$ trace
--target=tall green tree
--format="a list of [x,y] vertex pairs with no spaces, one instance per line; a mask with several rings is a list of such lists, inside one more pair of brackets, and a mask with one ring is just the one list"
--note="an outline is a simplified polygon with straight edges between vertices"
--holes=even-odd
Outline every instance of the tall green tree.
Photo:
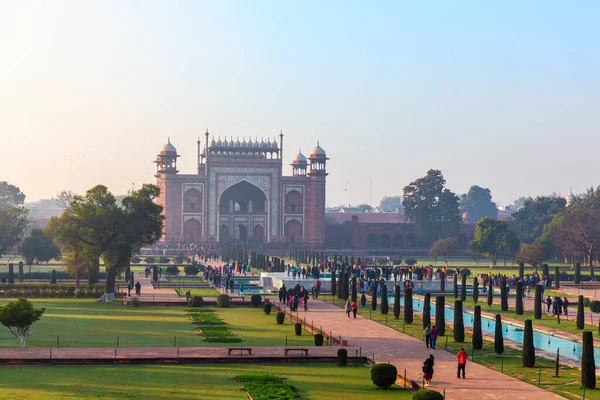
[[448,238],[440,239],[434,242],[431,246],[429,250],[429,255],[435,259],[442,258],[447,267],[448,266],[449,258],[459,252],[459,245],[457,237]]
[[517,236],[509,227],[508,222],[494,220],[488,217],[484,217],[477,222],[474,237],[471,243],[472,250],[488,257],[491,261],[493,266],[495,266],[499,257],[504,257],[505,263],[507,257],[512,257],[519,251],[520,243]]
[[425,238],[430,244],[438,239],[457,235],[460,228],[460,222],[459,199],[453,192],[445,188],[445,180],[440,170],[432,170],[427,171],[427,175],[412,182],[403,189],[403,199],[402,203],[404,207],[405,217],[412,222],[416,223],[420,238]]
[[474,311],[474,318],[473,331],[472,342],[474,349],[479,350],[483,347],[482,329],[481,310],[481,305],[476,305]]
[[469,190],[467,194],[462,195],[460,204],[463,212],[468,212],[469,215],[473,223],[475,223],[484,217],[489,217],[493,219],[497,219],[498,210],[496,204],[492,200],[491,192],[489,189],[474,185]]
[[532,244],[523,244],[516,255],[515,260],[517,262],[525,264],[529,264],[535,268],[536,268],[545,260],[546,256],[543,246],[539,243],[534,243]]
[[453,330],[455,342],[459,343],[463,343],[465,336],[463,316],[463,302],[460,300],[456,300],[454,307],[454,326]]
[[[393,311],[394,317],[395,319],[399,319],[401,309],[400,302],[400,288],[398,285],[394,285],[394,298]],[[425,310],[424,312],[424,318],[425,316]]]
[[521,281],[520,281],[516,283],[516,287],[515,308],[515,314],[518,315],[523,315],[523,285]]
[[475,304],[479,303],[478,302],[479,294],[479,285],[478,278],[476,277],[474,277],[472,289],[472,298]]
[[544,226],[551,221],[554,215],[565,209],[566,201],[563,197],[538,197],[535,199],[530,199],[526,200],[522,207],[517,212],[513,214],[512,219],[510,223],[511,227],[517,235],[520,241],[527,244],[531,244],[542,235]]
[[404,322],[410,324],[414,323],[413,322],[413,301],[412,290],[411,288],[407,288],[405,289],[404,298]]
[[494,345],[494,349],[495,353],[500,355],[503,354],[504,350],[503,331],[502,329],[501,316],[500,314],[496,314],[495,319],[495,330]]
[[422,316],[422,320],[423,328],[424,328],[431,324],[431,293],[425,293],[424,299],[424,303]]
[[10,184],[3,180],[0,184],[0,211],[5,211],[13,207],[19,207],[24,204],[25,196],[18,187]]
[[385,196],[381,199],[379,207],[381,211],[388,212],[402,211],[403,209],[402,200],[402,196]]
[[596,369],[594,353],[593,336],[592,332],[588,331],[584,331],[582,337],[583,347],[581,364],[582,378],[582,384],[584,388],[591,389],[596,389]]
[[81,249],[91,256],[99,254],[103,258],[106,270],[105,292],[100,301],[115,301],[115,282],[117,275],[123,271],[130,262],[133,248],[147,246],[159,240],[162,233],[164,217],[162,213],[162,206],[156,204],[155,200],[159,194],[159,188],[154,185],[144,185],[139,189],[128,194],[122,201],[122,205],[118,205],[115,198],[105,186],[99,185],[87,191],[85,196],[75,196],[68,209],[59,217],[53,217],[52,230],[56,236],[60,236],[63,230],[70,233],[66,237],[73,241],[72,247]]
[[387,286],[385,283],[382,287],[381,294],[382,297],[380,311],[382,315],[387,315],[389,308],[387,292]]
[[6,254],[16,246],[21,240],[30,223],[28,216],[28,210],[23,207],[25,196],[18,187],[3,181],[0,184],[0,257]]
[[31,230],[30,236],[23,239],[19,246],[19,251],[29,268],[29,272],[31,272],[32,263],[47,262],[53,259],[59,259],[61,255],[60,248],[51,240],[46,236],[42,230],[38,229]]
[[445,336],[445,296],[436,296],[436,307],[435,324],[437,329],[440,336]]
[[522,350],[522,363],[524,367],[531,367],[535,366],[535,349],[533,339],[533,335],[532,320],[526,320],[524,327],[524,334]]

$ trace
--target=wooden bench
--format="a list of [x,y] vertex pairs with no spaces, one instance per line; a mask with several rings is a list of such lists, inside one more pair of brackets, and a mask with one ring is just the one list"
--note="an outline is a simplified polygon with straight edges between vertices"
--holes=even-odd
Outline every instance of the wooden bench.
[[284,354],[287,356],[290,350],[291,351],[303,351],[306,356],[308,356],[308,350],[310,349],[304,348],[285,348],[284,350]]
[[247,351],[250,356],[252,353],[252,348],[228,348],[228,355],[231,356],[232,351]]

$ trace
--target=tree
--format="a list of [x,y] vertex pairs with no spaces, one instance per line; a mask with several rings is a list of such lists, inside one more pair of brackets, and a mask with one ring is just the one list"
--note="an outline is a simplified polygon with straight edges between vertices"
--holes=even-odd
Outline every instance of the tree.
[[535,288],[534,305],[534,318],[537,319],[541,319],[542,317],[542,286],[538,284]]
[[443,258],[445,264],[448,266],[449,257],[459,252],[459,246],[458,239],[454,237],[450,238],[440,239],[434,242],[431,246],[429,250],[429,255],[437,259],[439,257]]
[[458,285],[458,275],[456,272],[453,277],[453,295],[456,300],[459,296]]
[[472,289],[472,298],[475,304],[479,303],[478,302],[479,290],[479,285],[478,278],[476,277],[474,277]]
[[466,301],[467,277],[467,276],[463,274],[461,277],[461,285],[460,298],[462,302]]
[[381,298],[381,304],[380,311],[382,315],[387,315],[389,308],[387,294],[387,285],[383,283],[381,291],[382,300]]
[[583,346],[581,363],[582,379],[582,384],[584,388],[591,389],[596,389],[596,370],[594,353],[593,336],[592,332],[588,331],[584,331],[582,337],[582,342]]
[[539,243],[534,243],[532,244],[523,244],[517,254],[516,253],[515,261],[525,264],[530,264],[535,268],[542,263],[545,259],[545,252],[543,246]]
[[577,329],[583,330],[584,328],[584,296],[579,294],[578,298],[577,311],[576,321],[576,325]]
[[440,291],[443,295],[445,293],[446,275],[444,271],[441,271],[440,274]]
[[403,209],[402,200],[401,196],[385,196],[381,199],[379,207],[381,211],[388,212],[402,211]]
[[0,183],[0,211],[6,211],[13,207],[20,207],[24,202],[25,196],[18,187],[7,183],[5,180]]
[[551,221],[554,215],[565,209],[566,201],[563,197],[538,197],[535,199],[529,199],[525,201],[522,208],[512,215],[512,219],[510,223],[511,228],[517,235],[520,241],[527,244],[531,244],[542,235],[545,225]]
[[394,317],[395,319],[399,319],[401,309],[400,306],[400,288],[398,285],[394,285],[394,298],[393,311]]
[[579,284],[581,281],[581,267],[580,263],[576,263],[575,266],[574,278],[574,282],[575,284]]
[[458,343],[463,343],[465,335],[464,329],[463,312],[463,304],[461,300],[456,300],[454,307],[454,326],[453,330],[454,334],[454,340]]
[[469,215],[472,221],[475,222],[484,217],[488,217],[493,219],[497,219],[498,210],[495,203],[491,201],[491,190],[475,185],[469,189],[468,193],[461,196],[461,208],[463,212],[468,212]]
[[348,300],[349,296],[349,272],[345,272],[343,276],[344,280],[343,281],[343,300]]
[[402,203],[405,210],[405,215],[409,221],[416,223],[420,238],[425,238],[429,243],[433,243],[436,239],[454,236],[459,233],[460,225],[459,200],[457,196],[449,190],[444,188],[446,182],[440,170],[432,170],[428,171],[426,176],[418,179],[407,186],[403,189],[403,199]]
[[440,336],[445,336],[445,296],[436,296],[436,316],[435,314],[436,327]]
[[516,293],[515,302],[516,300],[515,309],[515,314],[518,315],[523,315],[523,285],[521,281],[516,282]]
[[494,349],[495,353],[500,355],[503,354],[504,350],[503,333],[501,320],[501,316],[500,314],[496,314],[495,319],[495,330],[494,345]]
[[483,344],[482,331],[481,309],[481,305],[476,305],[474,311],[474,320],[473,331],[472,342],[474,349],[478,350],[482,349]]
[[356,302],[357,300],[357,281],[356,277],[354,277],[352,278],[351,295],[351,300],[352,302]]
[[60,249],[55,243],[46,236],[42,230],[38,229],[34,229],[29,237],[25,238],[19,245],[19,251],[29,268],[29,272],[31,272],[32,263],[47,262],[53,259],[59,259],[61,254]]
[[535,366],[535,349],[533,341],[533,334],[532,321],[526,319],[524,329],[524,334],[522,350],[522,363],[524,367],[531,367]]
[[354,207],[359,209],[363,212],[368,212],[372,211],[372,206],[367,204],[360,204]]
[[423,311],[422,316],[422,320],[423,328],[424,328],[431,324],[431,293],[425,293]]
[[488,217],[484,217],[477,222],[474,237],[471,243],[472,250],[488,257],[492,262],[492,266],[496,265],[497,260],[501,255],[505,259],[516,254],[519,250],[520,243],[515,233],[509,227],[508,222],[494,220]]
[[375,282],[372,286],[372,293],[371,295],[372,299],[372,303],[371,305],[372,311],[376,311],[377,307],[377,285]]
[[100,301],[115,301],[115,281],[117,276],[130,262],[133,249],[151,244],[159,240],[162,234],[163,222],[162,207],[154,202],[159,193],[159,188],[154,185],[145,184],[139,190],[130,192],[122,201],[122,206],[118,205],[115,198],[105,186],[99,185],[87,191],[85,196],[75,196],[68,209],[64,211],[60,217],[54,217],[51,222],[51,229],[55,236],[63,236],[64,244],[70,248],[80,250],[87,256],[90,264],[96,266],[99,260],[93,258],[99,254],[104,260],[106,272],[105,292]]
[[405,309],[404,318],[404,322],[410,324],[414,323],[413,322],[413,303],[412,290],[411,288],[407,288],[405,289],[404,298],[404,311]]
[[500,287],[501,294],[501,310],[504,312],[508,311],[508,289],[506,283],[506,277],[503,276],[501,279],[501,284],[500,282],[501,288]]
[[32,303],[26,299],[21,298],[16,301],[12,302],[0,307],[0,323],[8,328],[11,333],[19,340],[21,348],[24,348],[28,337],[31,325],[40,319],[46,308],[34,309]]
[[20,242],[23,235],[29,225],[30,221],[28,217],[28,211],[22,207],[16,207],[12,206],[6,210],[0,210],[0,256],[4,255]]
[[331,292],[332,296],[335,296],[337,291],[336,277],[336,273],[337,272],[333,271],[331,273]]
[[492,306],[493,302],[493,288],[492,281],[490,281],[489,284],[488,292],[487,301],[488,306]]

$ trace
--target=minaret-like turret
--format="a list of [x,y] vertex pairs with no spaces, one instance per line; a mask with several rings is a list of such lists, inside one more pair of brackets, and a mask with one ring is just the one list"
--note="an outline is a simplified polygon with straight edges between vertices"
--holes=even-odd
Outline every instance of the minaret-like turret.
[[161,174],[178,174],[177,165],[177,159],[179,156],[175,147],[171,143],[169,138],[167,143],[163,145],[161,150],[157,157],[156,161],[153,162],[157,164],[157,177]]

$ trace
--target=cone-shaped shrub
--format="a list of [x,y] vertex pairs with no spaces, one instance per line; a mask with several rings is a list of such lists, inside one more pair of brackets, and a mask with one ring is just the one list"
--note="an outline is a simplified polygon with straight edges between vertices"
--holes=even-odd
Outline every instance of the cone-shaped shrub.
[[443,295],[445,292],[446,276],[444,272],[442,272],[444,271],[440,272],[440,291]]
[[396,381],[398,372],[395,366],[391,364],[384,363],[380,363],[372,366],[371,371],[371,379],[374,384],[382,389],[386,389],[393,385]]
[[347,364],[347,360],[348,354],[346,349],[344,348],[342,348],[337,350],[337,354],[338,366],[346,366]]
[[[52,270],[51,273],[51,281],[50,283],[52,284],[56,284],[56,270]],[[93,272],[89,272],[90,274]],[[13,279],[14,281],[14,278]]]
[[335,271],[332,271],[331,274],[331,292],[332,296],[335,296],[337,294],[337,290],[336,275]]
[[300,336],[302,332],[302,327],[301,323],[297,322],[299,323],[295,323],[294,327],[295,333],[298,336]]
[[519,266],[519,273],[518,277],[522,279],[524,276],[524,263],[520,263]]
[[381,303],[380,311],[382,315],[386,315],[389,311],[389,307],[387,295],[387,286],[385,283],[382,287],[381,296],[382,296]]
[[515,313],[518,315],[523,315],[523,288],[522,281],[521,283],[520,281],[516,283],[516,298]]
[[268,302],[264,304],[263,309],[264,313],[267,315],[269,315],[271,313],[272,307],[272,303]]
[[574,279],[574,283],[579,284],[581,281],[581,277],[580,279],[581,273],[581,267],[580,263],[576,263],[575,266]]
[[458,288],[458,275],[455,273],[453,277],[453,294],[455,299],[457,299],[459,295]]
[[280,311],[276,313],[276,320],[277,324],[283,324],[285,320],[285,313]]
[[472,290],[472,298],[475,304],[477,304],[479,295],[479,285],[478,278],[476,277],[474,277],[473,285]]
[[400,288],[398,285],[394,285],[394,298],[393,311],[394,317],[395,319],[399,319],[400,313]]
[[559,268],[557,265],[555,268],[554,281],[555,279],[555,289],[559,289],[560,287],[560,273]]
[[467,281],[467,277],[466,275],[462,275],[461,278],[461,283],[460,300],[462,301],[466,301],[466,295]]
[[533,340],[533,335],[532,320],[526,320],[525,322],[523,343],[522,356],[522,365],[525,367],[531,367],[535,366],[535,350]]
[[431,293],[426,293],[424,299],[423,313],[422,314],[423,328],[424,328],[431,324]]
[[404,319],[405,323],[412,324],[413,322],[413,303],[412,290],[411,288],[407,288],[405,289],[404,300]]
[[324,340],[324,338],[322,334],[320,333],[316,334],[315,333],[314,338],[315,346],[323,346]]
[[366,306],[367,299],[365,294],[363,293],[361,296],[360,303],[362,307]]
[[500,314],[496,314],[495,321],[495,331],[494,346],[494,350],[496,354],[503,354],[504,350],[503,332],[502,329],[501,316]]
[[474,320],[473,329],[472,344],[475,349],[480,350],[483,345],[482,333],[481,306],[476,304],[474,311]]
[[[8,266],[8,283],[13,284],[14,282],[14,265],[13,263],[9,263]],[[53,269],[54,274],[53,275],[55,278],[55,273]],[[54,282],[50,282],[52,283],[56,283],[54,279]]]
[[339,273],[338,277],[337,288],[337,295],[339,299],[343,299],[343,283],[345,275],[344,270],[343,268],[342,268]]
[[252,306],[256,307],[260,307],[260,306],[262,302],[262,296],[259,294],[253,294],[251,297],[251,302]]
[[357,280],[354,276],[354,278],[352,278],[351,295],[351,300],[352,302],[356,302],[357,300]]
[[508,311],[508,292],[506,284],[506,278],[502,276],[501,281],[501,310],[505,312]]
[[23,261],[20,261],[18,264],[18,269],[19,281],[22,282],[23,282],[24,276],[24,265]]
[[455,342],[459,343],[463,343],[465,335],[464,331],[463,310],[463,304],[461,300],[456,300],[454,306],[454,327],[453,329]]
[[543,273],[542,271],[543,276],[544,276],[548,277],[549,275],[549,268],[548,264],[544,264],[542,265],[542,269]]
[[192,296],[189,301],[189,306],[192,307],[202,307],[204,304],[203,298],[200,296]]
[[577,310],[576,323],[576,327],[581,330],[584,329],[584,296],[579,294],[578,299]]
[[490,279],[487,298],[487,302],[488,306],[491,306],[493,303],[493,285],[491,280]]
[[343,300],[348,300],[350,294],[349,285],[349,272],[345,272],[344,274],[343,287]]
[[377,307],[377,283],[373,283],[372,286],[372,294],[371,292],[372,301],[371,308],[372,306],[372,311],[376,311]]
[[535,289],[534,306],[534,318],[537,319],[541,319],[542,317],[542,286],[540,285],[536,285]]
[[445,335],[445,296],[436,296],[436,312],[435,319],[436,323],[435,324],[439,334],[441,336]]
[[593,335],[591,331],[585,331],[582,336],[583,342],[583,347],[581,364],[582,376],[582,384],[585,388],[590,389],[595,389],[596,385],[596,379],[594,351],[593,339]]

